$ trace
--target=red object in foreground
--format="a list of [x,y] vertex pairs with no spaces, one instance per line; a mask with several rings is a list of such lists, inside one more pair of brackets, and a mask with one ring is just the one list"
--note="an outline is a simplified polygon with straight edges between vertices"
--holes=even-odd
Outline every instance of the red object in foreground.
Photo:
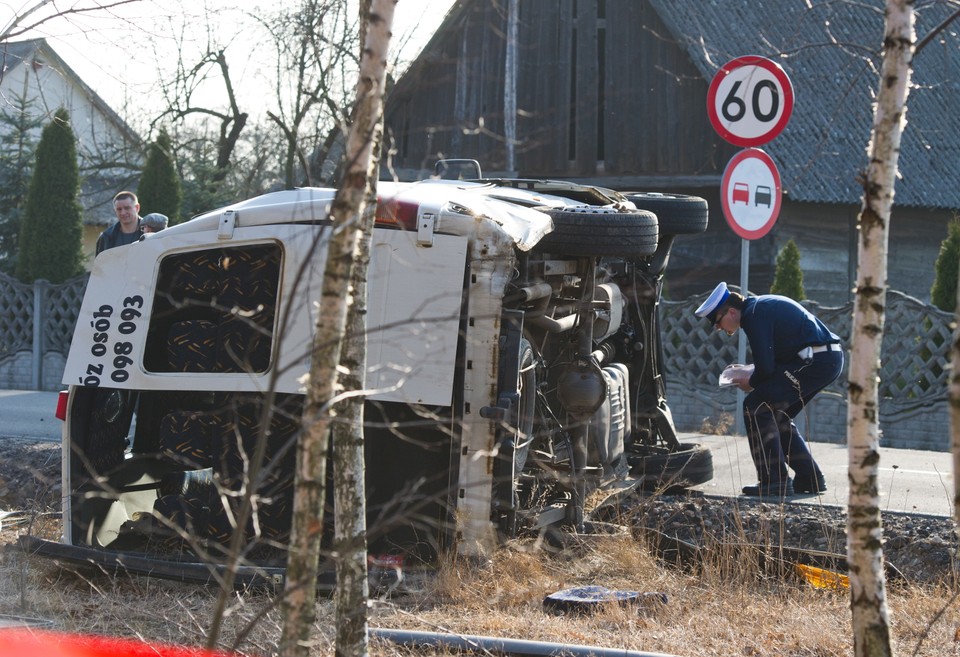
[[29,656],[44,657],[227,657],[227,653],[217,653],[197,648],[150,643],[134,640],[100,636],[71,634],[17,628],[0,630],[0,657],[25,657]]

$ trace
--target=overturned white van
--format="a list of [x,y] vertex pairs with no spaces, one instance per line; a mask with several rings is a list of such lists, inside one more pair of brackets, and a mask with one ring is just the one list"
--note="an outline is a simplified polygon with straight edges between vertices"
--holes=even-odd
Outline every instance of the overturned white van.
[[[657,307],[674,236],[706,229],[707,203],[693,196],[619,192],[560,181],[479,179],[381,183],[369,274],[367,403],[365,432],[370,553],[394,560],[429,563],[444,549],[474,555],[491,549],[504,538],[562,528],[589,530],[588,493],[607,488],[691,486],[711,479],[710,451],[678,440],[664,395]],[[93,266],[65,371],[63,541],[26,540],[30,550],[63,558],[78,558],[161,575],[204,578],[234,531],[243,531],[250,576],[281,578],[289,529],[296,443],[324,262],[334,190],[310,188],[273,193],[224,208],[99,255]],[[253,495],[255,512],[247,527],[235,528],[235,510],[245,494]]]

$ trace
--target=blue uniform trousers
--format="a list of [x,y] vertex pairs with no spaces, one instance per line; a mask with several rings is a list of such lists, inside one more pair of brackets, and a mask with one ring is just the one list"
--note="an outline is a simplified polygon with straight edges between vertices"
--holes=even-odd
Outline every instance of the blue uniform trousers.
[[778,484],[789,479],[787,466],[793,470],[797,479],[811,481],[823,476],[813,457],[806,442],[792,421],[813,397],[838,377],[842,370],[844,361],[842,351],[826,351],[815,354],[809,362],[799,359],[778,365],[773,375],[745,396],[743,411],[751,455],[756,467],[760,484]]

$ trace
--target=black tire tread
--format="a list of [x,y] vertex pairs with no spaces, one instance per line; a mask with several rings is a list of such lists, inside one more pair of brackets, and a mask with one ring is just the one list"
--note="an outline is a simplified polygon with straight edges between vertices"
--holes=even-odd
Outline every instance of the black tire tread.
[[712,453],[708,447],[694,443],[680,443],[680,449],[672,452],[652,452],[648,454],[631,454],[628,458],[631,465],[631,474],[644,477],[642,487],[646,489],[677,488],[686,488],[710,481],[714,473]]
[[624,194],[637,208],[655,213],[659,221],[661,235],[697,234],[707,230],[709,214],[707,201],[699,197],[665,193],[627,192]]
[[534,251],[576,256],[631,256],[646,257],[655,253],[658,241],[659,230],[656,216],[650,212],[607,212],[573,211],[566,209],[554,209],[549,211],[554,224],[554,231],[548,234],[534,247]]

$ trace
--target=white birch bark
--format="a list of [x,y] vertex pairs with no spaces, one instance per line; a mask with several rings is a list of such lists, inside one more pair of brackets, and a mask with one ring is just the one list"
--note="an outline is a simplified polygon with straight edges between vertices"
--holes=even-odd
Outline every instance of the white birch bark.
[[[337,568],[336,615],[337,619],[336,652],[337,657],[365,657],[369,651],[368,607],[369,587],[367,566],[365,469],[363,420],[364,396],[354,393],[337,406],[338,421],[333,428],[335,520],[334,548],[338,556]],[[365,388],[366,354],[366,303],[368,263],[376,210],[376,191],[383,134],[383,113],[387,55],[396,0],[361,0],[361,78],[354,120],[354,126],[367,126],[372,147],[366,184],[366,201],[361,215],[360,234],[354,260],[350,304],[341,364],[340,384],[345,391],[362,392]]]
[[879,450],[878,386],[887,284],[887,244],[901,136],[905,123],[906,102],[910,81],[910,66],[914,44],[913,4],[911,0],[886,0],[884,50],[871,139],[868,149],[869,163],[864,182],[863,204],[859,218],[858,275],[851,342],[852,346],[849,373],[848,433],[849,479],[848,549],[854,653],[858,657],[892,655],[889,614],[886,597],[878,480]]
[[[333,204],[333,227],[330,239],[314,339],[307,397],[303,418],[304,429],[298,446],[293,515],[284,598],[284,619],[279,653],[285,657],[305,657],[311,653],[311,631],[315,617],[316,581],[323,528],[322,521],[325,496],[324,479],[326,470],[328,439],[333,413],[331,403],[339,392],[337,382],[346,325],[351,281],[362,235],[361,224],[371,183],[377,172],[378,134],[382,133],[382,108],[386,74],[386,57],[396,0],[372,0],[363,48],[357,92],[358,104],[354,122],[348,133],[343,179]],[[364,630],[363,649],[365,654],[366,634]]]

